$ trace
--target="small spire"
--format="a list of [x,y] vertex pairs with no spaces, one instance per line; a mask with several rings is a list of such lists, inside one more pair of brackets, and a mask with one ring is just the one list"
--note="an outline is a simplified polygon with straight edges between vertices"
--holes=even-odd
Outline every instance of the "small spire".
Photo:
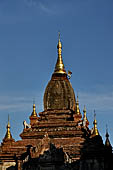
[[111,145],[109,139],[109,137],[108,128],[106,124],[106,136],[105,134],[106,137],[105,146],[110,146],[111,148]]
[[5,137],[5,139],[12,139],[12,136],[10,130],[10,126],[9,117],[9,113],[8,115],[8,123],[6,127],[7,129]]
[[94,120],[93,125],[94,123],[93,134],[95,135],[99,135],[99,133],[97,127],[97,123],[95,109],[94,112]]
[[81,114],[80,113],[79,104],[78,95],[77,95],[76,108],[77,115]]
[[86,115],[86,106],[84,104],[83,115],[83,125],[84,127],[88,127],[89,123],[89,122]]
[[31,116],[37,117],[36,109],[35,102],[33,105],[33,111]]
[[83,118],[86,122],[87,121],[86,112],[86,106],[84,104],[83,115],[84,113]]
[[56,64],[54,73],[57,73],[66,74],[66,73],[63,62],[62,57],[62,45],[60,39],[60,31],[58,34],[58,46],[57,44],[58,54],[57,63]]
[[31,116],[36,117],[37,117],[36,108],[35,102],[35,98],[33,98],[33,110]]

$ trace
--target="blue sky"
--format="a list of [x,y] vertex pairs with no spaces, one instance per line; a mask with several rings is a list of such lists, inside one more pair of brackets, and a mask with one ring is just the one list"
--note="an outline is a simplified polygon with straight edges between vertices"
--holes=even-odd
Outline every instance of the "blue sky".
[[88,118],[90,122],[90,127],[92,127],[94,108],[96,111],[99,131],[104,140],[106,125],[107,123],[110,135],[110,139],[113,145],[113,75],[112,77],[113,71],[113,0],[99,0],[43,0],[0,0],[0,117],[0,140],[2,140],[5,134],[8,114],[10,114],[11,131],[13,136],[16,140],[20,139],[18,135],[22,132],[23,126],[23,120],[27,120],[29,123],[29,117],[32,111],[33,98],[35,98],[35,102],[37,107],[37,112],[43,111],[43,96],[45,88],[53,72],[57,57],[58,30],[61,32],[61,39],[63,48],[62,55],[66,70],[72,70],[72,75],[71,82],[75,92],[75,95],[79,94],[79,98],[81,113],[85,104],[86,105]]

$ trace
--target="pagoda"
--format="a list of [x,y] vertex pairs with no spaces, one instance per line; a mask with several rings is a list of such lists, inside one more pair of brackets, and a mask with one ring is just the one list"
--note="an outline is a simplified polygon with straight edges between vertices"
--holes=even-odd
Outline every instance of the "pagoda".
[[[37,105],[33,104],[33,111],[29,117],[30,121],[30,124],[27,124],[24,120],[24,125],[23,132],[20,134],[21,140],[15,141],[12,137],[10,130],[10,124],[8,119],[8,121],[6,134],[1,144],[0,151],[0,166],[1,170],[6,170],[4,169],[12,170],[16,169],[21,170],[85,170],[109,170],[109,168],[113,168],[112,161],[113,160],[112,147],[108,138],[109,136],[107,132],[106,137],[106,142],[104,146],[102,138],[100,135],[97,126],[96,114],[94,114],[94,125],[93,129],[89,129],[89,121],[88,121],[86,108],[84,105],[83,115],[81,112],[79,106],[79,100],[78,95],[76,99],[74,91],[70,82],[70,75],[66,72],[63,61],[62,54],[62,45],[59,34],[58,45],[57,44],[58,55],[57,60],[54,71],[48,84],[45,90],[43,101],[44,105],[44,111],[37,114],[36,110],[36,106]],[[106,155],[110,156],[110,160],[107,159]],[[107,165],[110,164],[110,166]]]

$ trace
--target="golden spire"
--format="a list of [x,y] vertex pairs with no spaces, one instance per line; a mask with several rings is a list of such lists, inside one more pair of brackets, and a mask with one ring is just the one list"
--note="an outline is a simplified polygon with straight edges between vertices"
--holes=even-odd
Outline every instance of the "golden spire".
[[8,116],[8,123],[6,127],[7,129],[5,137],[5,139],[12,139],[12,136],[10,131],[10,127],[9,118],[9,114]]
[[86,122],[87,121],[86,112],[86,106],[84,104],[83,114],[84,112],[83,118]]
[[109,139],[109,135],[107,125],[106,126],[106,139],[105,144],[106,146],[110,146],[111,148],[111,145]]
[[99,135],[99,133],[97,127],[97,123],[95,109],[94,112],[94,120],[93,125],[94,123],[93,134],[95,135]]
[[80,113],[79,104],[78,95],[77,95],[76,108],[77,115],[81,114]]
[[57,62],[56,64],[54,73],[57,73],[66,74],[66,73],[63,62],[62,57],[62,45],[60,39],[60,31],[59,33],[59,38],[57,47],[58,51],[58,55]]
[[31,116],[37,117],[36,108],[35,104],[33,104],[33,111]]

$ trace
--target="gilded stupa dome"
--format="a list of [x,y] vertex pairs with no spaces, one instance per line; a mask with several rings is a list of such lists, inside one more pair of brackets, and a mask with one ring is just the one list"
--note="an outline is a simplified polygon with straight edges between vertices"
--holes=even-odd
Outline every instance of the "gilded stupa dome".
[[62,45],[59,37],[58,46],[57,44],[58,53],[58,57],[54,72],[45,90],[44,97],[43,102],[44,100],[44,110],[70,110],[75,111],[75,108],[76,104],[74,91],[66,73],[62,58],[61,52],[62,48]]

